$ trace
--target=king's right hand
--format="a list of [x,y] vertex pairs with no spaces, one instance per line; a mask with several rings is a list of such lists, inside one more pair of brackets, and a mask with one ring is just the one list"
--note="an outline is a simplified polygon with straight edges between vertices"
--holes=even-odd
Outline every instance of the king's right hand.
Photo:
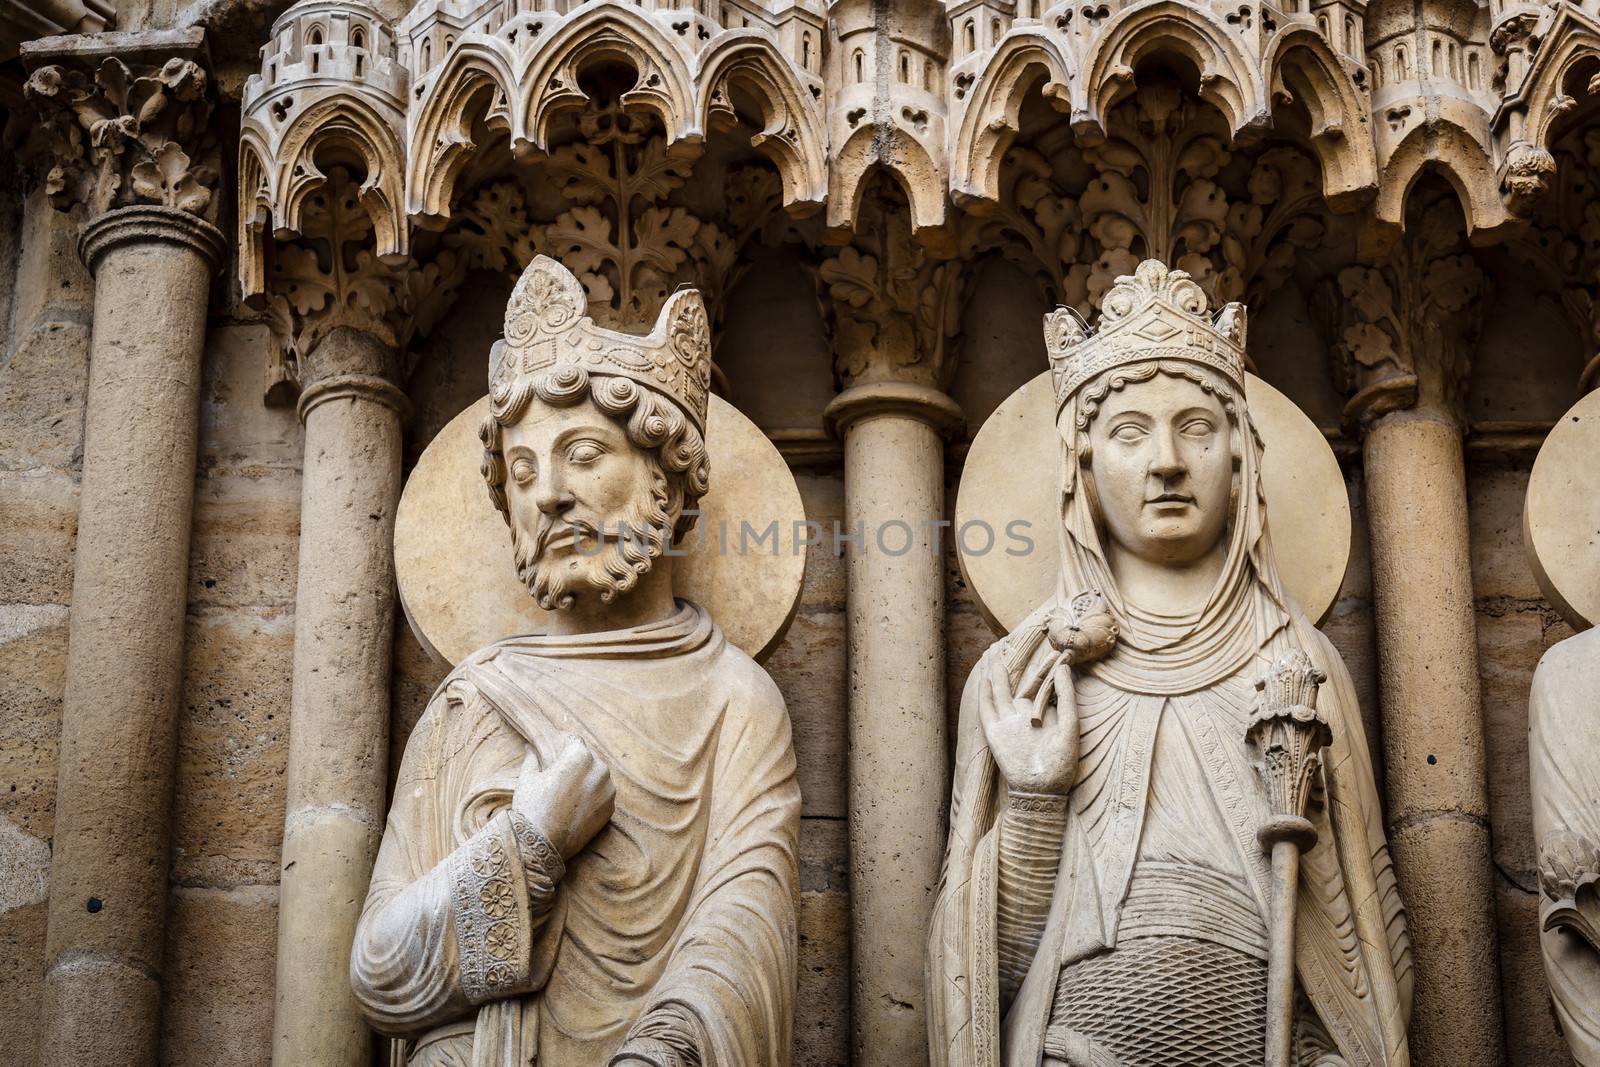
[[548,767],[541,768],[533,755],[526,757],[521,767],[512,802],[512,810],[544,836],[565,860],[571,860],[608,822],[613,814],[615,793],[608,769],[578,737],[568,735]]
[[[1071,668],[1062,660],[1043,668],[1052,674],[1043,699],[1037,702],[1015,696],[1002,655],[987,656],[979,666],[987,675],[980,702],[980,717],[989,748],[1012,793],[1064,795],[1070,791],[1076,772],[1079,748],[1079,724]],[[1038,725],[1033,724],[1035,713],[1041,712]]]

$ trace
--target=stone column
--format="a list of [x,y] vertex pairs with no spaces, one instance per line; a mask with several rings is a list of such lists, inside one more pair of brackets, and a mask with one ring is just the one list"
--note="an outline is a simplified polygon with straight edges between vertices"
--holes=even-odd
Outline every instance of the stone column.
[[862,535],[848,545],[849,827],[851,879],[853,1063],[859,1067],[909,1067],[927,1062],[924,979],[926,937],[944,849],[947,772],[944,599],[944,436],[962,425],[961,409],[940,389],[948,375],[945,351],[954,321],[956,266],[930,259],[910,241],[906,205],[886,186],[867,196],[862,239],[822,265],[820,275],[832,296],[834,356],[846,387],[827,408],[824,420],[844,440],[846,535]]
[[350,992],[350,949],[385,822],[394,603],[393,526],[401,488],[402,423],[408,404],[396,382],[397,361],[393,344],[345,325],[328,332],[301,366],[299,413],[306,424],[285,825],[282,854],[273,1061],[278,1066],[363,1067],[371,1061],[371,1036]]
[[1347,418],[1361,427],[1378,643],[1389,840],[1407,914],[1416,967],[1411,1032],[1413,1063],[1487,1067],[1503,1062],[1484,738],[1480,697],[1463,451],[1463,402],[1485,281],[1459,236],[1459,216],[1452,199],[1419,209],[1409,228],[1413,236],[1384,265],[1348,267],[1338,275],[1335,297],[1343,317],[1338,345],[1355,374]]
[[847,388],[828,408],[828,416],[845,441],[846,528],[864,531],[864,540],[848,550],[849,728],[849,830],[851,870],[853,1062],[858,1065],[918,1064],[927,1058],[923,989],[927,925],[940,871],[948,799],[943,561],[937,520],[944,517],[944,434],[962,421],[959,407],[941,391],[909,383],[874,383]]
[[[221,233],[199,214],[211,207],[210,175],[188,165],[196,144],[170,140],[176,129],[203,129],[205,74],[182,56],[200,39],[169,35],[56,38],[23,50],[32,69],[26,94],[40,109],[57,151],[45,183],[59,207],[85,209],[79,251],[94,277],[94,310],[77,539],[51,868],[41,1062],[49,1067],[90,1064],[118,1067],[154,1064],[157,1056],[169,865],[169,826],[182,672],[188,561],[201,371],[210,282],[227,248]],[[119,99],[105,98],[90,69],[121,79],[132,89]],[[101,121],[118,123],[120,137],[101,137],[94,159],[84,154]]]
[[[321,187],[311,192],[313,230],[296,235],[279,230],[280,254],[254,267],[265,288],[249,298],[265,306],[284,352],[270,377],[269,402],[296,395],[305,432],[285,823],[281,862],[272,1062],[279,1067],[370,1067],[372,1037],[351,993],[348,959],[385,820],[394,607],[393,527],[401,488],[402,428],[409,406],[402,388],[405,346],[418,320],[417,292],[425,288],[447,306],[451,285],[435,274],[432,287],[418,285],[412,261],[387,267],[372,254],[373,227],[358,194],[359,184],[344,167],[333,167]],[[336,260],[307,255],[319,245],[340,252]],[[282,293],[303,294],[292,303]]]

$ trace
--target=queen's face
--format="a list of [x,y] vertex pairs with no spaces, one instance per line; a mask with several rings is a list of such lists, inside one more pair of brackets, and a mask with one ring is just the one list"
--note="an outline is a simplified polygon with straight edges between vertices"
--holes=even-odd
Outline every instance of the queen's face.
[[1118,547],[1148,562],[1182,567],[1201,560],[1218,544],[1227,526],[1233,475],[1229,422],[1220,400],[1188,379],[1157,372],[1152,379],[1109,392],[1089,428],[1092,473],[1106,534]]
[[649,456],[630,442],[622,425],[598,409],[589,397],[570,407],[554,407],[535,397],[521,420],[504,429],[502,442],[507,475],[505,490],[511,520],[529,549],[531,562],[580,572],[600,552],[602,539],[613,540],[625,524],[635,521],[653,486]]

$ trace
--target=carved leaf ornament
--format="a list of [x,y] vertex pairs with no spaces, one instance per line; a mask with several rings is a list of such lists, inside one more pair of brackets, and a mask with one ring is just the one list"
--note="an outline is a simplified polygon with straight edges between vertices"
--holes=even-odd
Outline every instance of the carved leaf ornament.
[[205,71],[189,59],[173,58],[149,74],[136,75],[121,59],[107,56],[93,72],[60,65],[43,66],[31,74],[23,91],[41,112],[55,161],[45,177],[45,190],[57,207],[66,210],[81,202],[92,216],[133,203],[152,203],[204,215],[211,204],[218,171],[212,166],[196,165],[188,152],[209,141],[205,124],[209,114]]
[[269,272],[271,296],[267,300],[267,323],[291,361],[311,352],[319,339],[336,326],[349,326],[369,333],[403,349],[414,334],[426,333],[452,303],[463,276],[457,252],[446,248],[429,263],[384,264],[371,250],[372,219],[360,202],[361,187],[344,168],[333,168],[327,184],[308,198],[302,215],[303,240],[276,244]]
[[[1302,150],[1279,145],[1246,158],[1230,147],[1231,136],[1220,114],[1173,86],[1156,83],[1110,113],[1105,143],[1082,151],[1069,148],[1052,160],[1031,146],[1009,149],[1002,170],[1002,197],[994,213],[962,220],[962,251],[968,257],[994,250],[1033,276],[1046,302],[1068,304],[1089,315],[1119,276],[1130,274],[1144,258],[1158,258],[1192,275],[1213,303],[1265,299],[1288,279],[1301,251],[1319,246],[1327,237],[1319,164]],[[1070,175],[1084,172],[1090,176],[1076,189]]]
[[771,225],[781,202],[781,182],[769,166],[736,164],[725,171],[724,226],[705,219],[672,199],[691,179],[696,158],[671,149],[652,117],[624,110],[613,102],[588,107],[577,124],[587,140],[557,147],[539,165],[539,172],[572,206],[545,222],[535,218],[527,196],[513,179],[500,179],[478,187],[454,214],[457,223],[444,240],[463,253],[461,270],[520,271],[539,253],[557,258],[581,280],[589,302],[589,313],[602,323],[652,321],[677,285],[691,281],[700,289],[715,320],[724,312],[722,297],[744,271],[740,251],[750,239],[781,240]]

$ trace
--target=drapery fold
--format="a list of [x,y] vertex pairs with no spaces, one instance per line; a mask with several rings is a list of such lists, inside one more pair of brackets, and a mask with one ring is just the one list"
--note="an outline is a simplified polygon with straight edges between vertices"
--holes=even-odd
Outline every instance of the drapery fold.
[[[781,697],[765,672],[727,642],[702,609],[682,602],[672,619],[636,629],[576,638],[519,637],[500,642],[463,661],[436,693],[410,741],[352,959],[356,993],[379,1029],[415,1037],[475,1015],[474,1037],[455,1034],[450,1055],[476,1067],[588,1067],[605,1063],[630,1037],[693,1049],[707,1067],[785,1067],[790,1059],[798,881],[799,797],[789,725]],[[512,907],[501,930],[461,921],[469,911],[448,886],[451,869],[487,869],[479,836],[503,819],[524,756],[554,760],[565,734],[577,735],[608,768],[617,793],[614,818],[568,865],[548,909]],[[486,952],[511,944],[517,956],[494,997],[484,1001],[463,978],[463,960],[479,950],[461,940],[464,934],[491,936]]]
[[[1076,392],[1059,412],[1061,475],[1060,578],[1055,596],[986,653],[967,681],[961,704],[947,851],[928,944],[929,1033],[932,1067],[1037,1067],[1061,966],[1114,948],[1149,800],[1152,761],[1162,717],[1178,715],[1206,771],[1207,784],[1234,837],[1262,915],[1270,898],[1265,858],[1254,839],[1260,800],[1244,748],[1244,725],[1256,678],[1284,651],[1303,649],[1329,677],[1318,701],[1333,727],[1334,743],[1325,753],[1323,806],[1312,813],[1320,840],[1302,861],[1296,955],[1299,979],[1312,1008],[1350,1067],[1406,1067],[1412,955],[1382,825],[1381,808],[1353,687],[1338,653],[1285,594],[1273,557],[1259,472],[1260,440],[1241,401],[1219,377],[1180,360],[1120,367]],[[1206,601],[1194,612],[1164,616],[1123,600],[1101,542],[1092,478],[1077,457],[1099,396],[1161,372],[1187,377],[1229,406],[1236,463],[1235,493],[1222,572]],[[1005,816],[1006,790],[983,734],[982,718],[1010,711],[982,707],[991,697],[990,675],[1008,693],[1016,673],[1009,666],[1054,612],[1088,590],[1104,595],[1121,633],[1111,655],[1079,669],[1080,756],[1045,930],[1021,988],[1009,1000],[995,918],[998,898],[1008,891],[998,878],[997,843]],[[1041,643],[1033,657],[1053,654]]]

